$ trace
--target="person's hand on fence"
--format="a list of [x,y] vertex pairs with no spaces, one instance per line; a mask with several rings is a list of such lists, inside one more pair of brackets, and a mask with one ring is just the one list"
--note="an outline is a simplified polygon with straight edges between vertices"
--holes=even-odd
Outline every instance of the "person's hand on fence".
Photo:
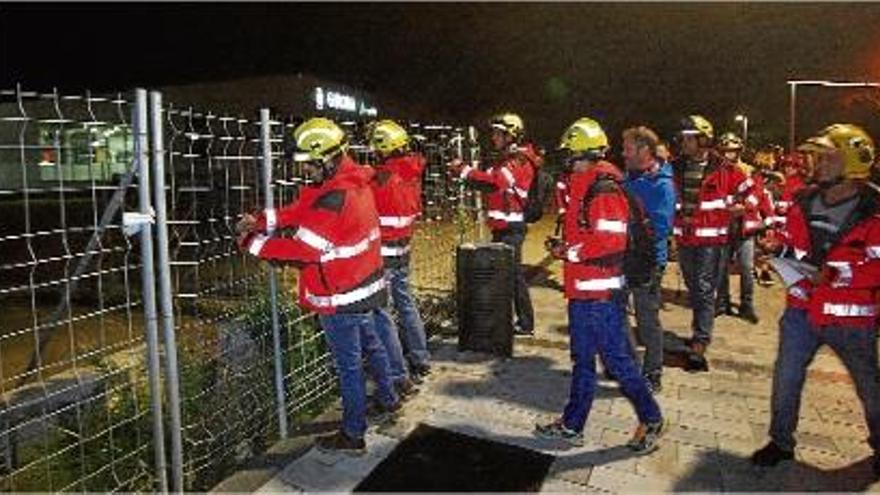
[[447,167],[451,175],[458,176],[460,175],[465,166],[464,161],[458,158],[454,158],[451,162],[450,161]]
[[236,241],[239,248],[242,252],[248,252],[249,247],[252,239],[256,234],[255,232],[246,231],[239,234]]
[[567,256],[566,247],[564,243],[561,239],[554,237],[548,237],[545,241],[545,248],[554,258],[564,260]]
[[257,220],[255,216],[249,213],[245,213],[236,225],[236,231],[238,234],[249,233],[253,232],[256,226]]

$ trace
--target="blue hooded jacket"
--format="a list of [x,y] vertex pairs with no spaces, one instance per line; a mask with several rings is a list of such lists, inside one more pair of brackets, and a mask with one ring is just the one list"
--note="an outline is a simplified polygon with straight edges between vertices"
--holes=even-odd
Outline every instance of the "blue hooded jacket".
[[655,249],[658,267],[665,267],[668,259],[668,237],[671,233],[675,211],[676,194],[673,179],[673,169],[669,163],[662,162],[657,172],[627,172],[624,185],[627,190],[642,201],[643,206],[652,224],[655,237]]

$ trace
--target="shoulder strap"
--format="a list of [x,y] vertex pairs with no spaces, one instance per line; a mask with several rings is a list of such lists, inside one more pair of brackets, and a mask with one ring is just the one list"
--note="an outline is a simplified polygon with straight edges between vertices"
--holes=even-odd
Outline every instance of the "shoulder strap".
[[[880,210],[880,197],[875,189],[868,187],[863,187],[860,192],[860,197],[856,205],[843,222],[840,228],[829,240],[828,246],[834,246],[838,244],[842,238],[846,236],[854,227]],[[809,219],[810,217],[809,206],[813,199],[820,193],[820,189],[815,189],[797,199],[798,203],[807,220],[809,229]],[[811,253],[815,256],[821,256],[814,260],[818,263],[823,263],[827,252],[821,253]],[[811,252],[814,250],[811,245]]]
[[623,190],[617,182],[612,176],[605,174],[600,174],[590,186],[587,192],[581,202],[581,207],[578,214],[578,225],[582,227],[589,227],[588,209],[591,202],[600,191]]

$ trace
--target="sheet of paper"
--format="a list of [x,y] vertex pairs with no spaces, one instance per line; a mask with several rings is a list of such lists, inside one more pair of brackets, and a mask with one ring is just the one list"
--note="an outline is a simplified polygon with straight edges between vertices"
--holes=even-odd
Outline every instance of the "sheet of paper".
[[775,271],[780,275],[786,287],[790,287],[805,278],[810,278],[819,270],[814,265],[796,260],[784,258],[772,258],[770,262]]

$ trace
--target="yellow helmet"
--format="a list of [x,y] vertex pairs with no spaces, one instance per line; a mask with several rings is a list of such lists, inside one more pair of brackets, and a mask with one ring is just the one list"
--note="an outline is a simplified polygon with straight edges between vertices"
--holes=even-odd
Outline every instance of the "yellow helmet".
[[731,132],[727,132],[720,136],[718,144],[718,148],[723,151],[729,151],[742,150],[744,146],[742,139],[735,134]]
[[409,143],[409,137],[405,129],[395,122],[391,120],[383,120],[375,123],[368,128],[367,133],[367,137],[370,147],[375,151],[381,154],[386,155],[390,154],[395,151],[405,148]]
[[312,118],[299,125],[294,132],[294,139],[299,152],[294,155],[295,161],[317,161],[326,162],[348,149],[348,138],[344,131],[331,120],[324,118]]
[[809,138],[803,146],[799,148],[808,151],[824,151],[832,149],[839,151],[842,155],[844,166],[843,177],[849,179],[868,179],[871,174],[871,170],[875,157],[875,146],[871,137],[861,128],[855,125],[838,123],[828,126],[820,131],[816,136]]
[[516,139],[523,137],[524,131],[524,125],[523,121],[519,115],[512,113],[502,113],[492,117],[490,121],[490,127],[493,129],[497,129],[507,134]]
[[566,131],[562,135],[558,149],[565,150],[577,155],[589,153],[602,154],[607,150],[609,143],[607,136],[599,123],[592,119],[588,118],[580,118],[570,125]]
[[714,129],[712,124],[704,117],[700,115],[691,115],[682,120],[680,134],[702,135],[710,139],[714,139]]
[[760,169],[771,170],[775,169],[776,161],[775,155],[773,151],[768,149],[763,149],[756,152],[753,160],[754,166]]

